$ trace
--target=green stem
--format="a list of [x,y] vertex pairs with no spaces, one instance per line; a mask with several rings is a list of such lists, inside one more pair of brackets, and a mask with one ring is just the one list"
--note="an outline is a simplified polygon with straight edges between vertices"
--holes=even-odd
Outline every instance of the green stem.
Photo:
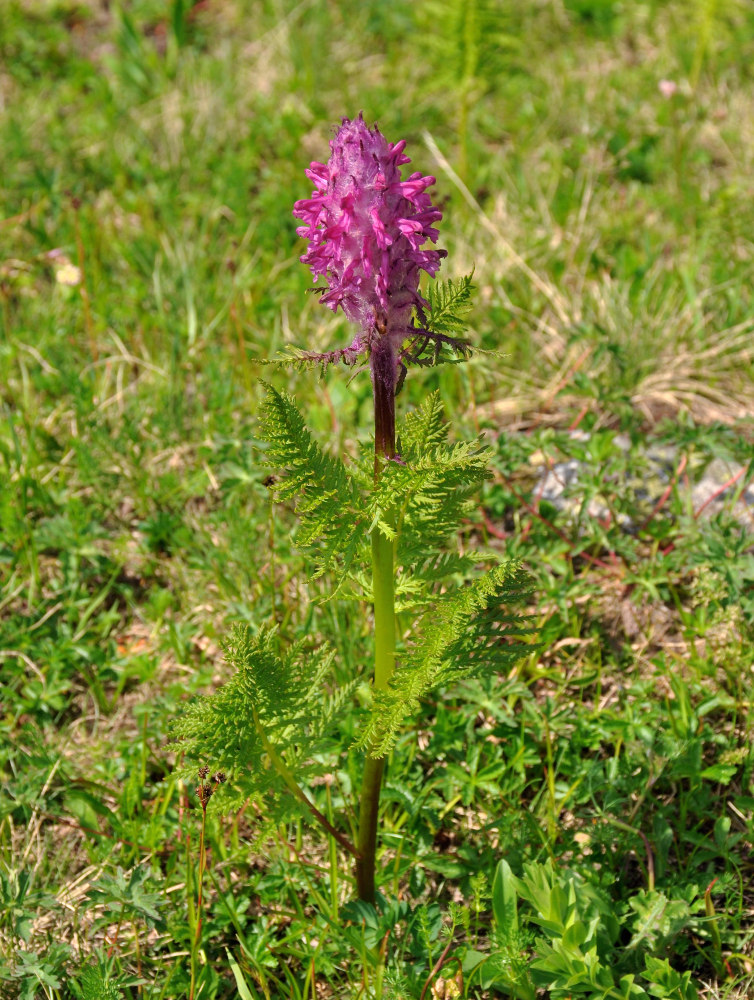
[[[395,663],[395,605],[394,544],[376,526],[371,536],[372,550],[375,650],[374,691],[387,691]],[[359,856],[356,865],[357,892],[360,899],[373,904],[375,899],[375,871],[379,802],[385,760],[368,755],[365,762],[360,805],[358,846]],[[385,461],[395,458],[395,409],[396,357],[386,337],[373,348],[371,359],[375,410],[375,484],[379,479]],[[385,519],[394,523],[394,512],[385,512]]]
[[647,862],[647,888],[649,892],[653,892],[655,888],[655,874],[654,857],[650,843],[647,837],[641,830],[613,817],[604,816],[604,818],[607,822],[620,829],[638,836],[642,841],[646,850]]
[[374,686],[375,690],[386,690],[394,668],[395,656],[395,603],[394,558],[393,542],[380,532],[376,527],[372,534],[372,558],[375,630],[375,657]]
[[206,822],[206,800],[202,799],[202,818],[199,851],[197,906],[196,926],[191,948],[191,974],[189,994],[189,1000],[194,1000],[196,983],[198,956],[201,939],[203,903],[203,878],[206,861],[205,846]]
[[382,776],[384,767],[384,759],[380,758],[366,757],[362,783],[359,822],[359,833],[358,846],[360,857],[356,863],[356,880],[359,899],[371,903],[375,903],[375,876],[377,833],[379,809],[379,800]]
[[197,904],[197,915],[196,944],[198,945],[201,939],[201,933],[203,910],[203,879],[206,866],[206,802],[202,802],[202,819],[200,841]]

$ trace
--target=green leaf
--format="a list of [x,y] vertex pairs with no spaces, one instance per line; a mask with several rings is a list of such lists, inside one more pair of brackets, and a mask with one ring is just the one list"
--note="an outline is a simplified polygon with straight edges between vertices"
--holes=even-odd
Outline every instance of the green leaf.
[[492,888],[492,908],[498,931],[507,944],[511,945],[516,941],[518,934],[517,895],[516,880],[509,865],[504,859],[498,863],[494,876]]
[[649,955],[645,959],[645,969],[644,974],[649,983],[648,988],[649,994],[662,1000],[697,1000],[698,994],[695,986],[691,979],[691,972],[677,973],[670,965],[668,960]]
[[494,568],[468,585],[453,592],[437,596],[418,622],[408,648],[392,677],[388,690],[375,692],[373,710],[356,744],[376,756],[383,756],[393,747],[403,721],[416,711],[421,700],[434,688],[489,670],[503,670],[534,648],[532,643],[526,641],[534,631],[530,618],[503,610],[502,605],[519,600],[529,591],[528,578],[518,563],[510,562]]
[[180,773],[187,782],[195,782],[197,767],[206,763],[212,769],[226,772],[227,780],[212,798],[210,806],[223,810],[237,808],[248,798],[265,801],[261,811],[270,825],[300,816],[303,806],[287,789],[271,759],[269,747],[282,758],[299,783],[327,771],[331,736],[336,730],[345,705],[350,703],[359,681],[358,677],[339,687],[333,683],[332,671],[334,652],[325,645],[303,640],[284,648],[275,629],[267,627],[254,634],[248,626],[235,627],[225,647],[226,661],[235,669],[230,679],[211,695],[196,699],[174,724],[172,748],[180,751],[186,758]]
[[36,1000],[39,984],[53,990],[61,990],[61,983],[58,975],[63,974],[65,961],[70,957],[70,947],[62,943],[54,943],[49,946],[45,955],[41,956],[35,951],[21,951],[14,956],[15,966],[11,975],[13,979],[20,980],[20,990],[19,995],[22,1000]]
[[700,772],[700,777],[712,781],[725,785],[728,785],[739,769],[737,766],[719,763],[706,768]]
[[619,987],[621,1000],[631,1000],[631,998],[646,998],[648,995],[644,989],[635,981],[635,975],[628,974],[621,977],[619,981]]
[[80,786],[73,786],[66,792],[64,800],[65,808],[76,818],[87,833],[97,833],[99,828],[97,819],[98,815],[104,817],[116,826],[118,821],[116,815],[95,795]]
[[301,523],[298,539],[303,548],[310,551],[317,563],[316,578],[335,564],[344,576],[366,539],[369,525],[356,483],[340,459],[325,453],[314,441],[292,397],[268,386],[262,413],[262,436],[268,445],[266,463],[271,467],[282,470],[281,478],[271,487],[278,502],[297,497],[296,509]]
[[147,868],[135,867],[127,878],[122,868],[118,867],[115,876],[105,875],[93,883],[88,894],[90,900],[104,904],[112,912],[120,914],[124,911],[132,916],[140,917],[150,924],[161,930],[165,925],[158,908],[162,903],[162,897],[157,893],[147,891],[143,883],[148,874]]
[[122,1000],[123,994],[109,977],[105,968],[98,966],[86,966],[79,975],[79,983],[78,994],[82,1000]]
[[400,440],[400,451],[414,456],[420,456],[446,443],[448,435],[448,426],[444,419],[444,410],[439,391],[434,391],[428,395],[417,409],[408,412],[404,419]]
[[655,890],[650,891],[640,890],[629,901],[629,906],[637,914],[633,936],[626,948],[632,949],[644,944],[649,950],[656,951],[666,945],[687,927],[691,919],[691,908],[688,902],[682,899],[670,899],[662,892]]
[[242,1000],[258,1000],[257,994],[253,992],[248,985],[238,964],[231,952],[226,947],[226,955],[238,989],[238,993]]
[[436,281],[429,285],[427,295],[429,310],[427,329],[434,333],[458,334],[466,330],[466,318],[472,306],[472,294],[474,290],[473,272],[457,280]]
[[441,364],[458,363],[470,357],[472,353],[471,346],[464,336],[467,327],[466,316],[471,307],[472,274],[457,280],[437,281],[429,286],[427,293],[428,309],[417,309],[416,330],[402,356],[404,366],[434,367]]

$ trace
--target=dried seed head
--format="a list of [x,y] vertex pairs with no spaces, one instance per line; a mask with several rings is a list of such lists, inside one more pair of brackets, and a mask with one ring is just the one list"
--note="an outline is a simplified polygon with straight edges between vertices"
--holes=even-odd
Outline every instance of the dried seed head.
[[205,808],[214,791],[214,788],[211,784],[203,783],[196,787],[196,793],[202,806]]

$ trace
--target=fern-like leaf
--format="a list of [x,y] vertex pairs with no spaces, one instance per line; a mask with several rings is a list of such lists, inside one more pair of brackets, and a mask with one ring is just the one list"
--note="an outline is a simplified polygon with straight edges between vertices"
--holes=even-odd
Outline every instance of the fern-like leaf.
[[387,537],[397,537],[397,563],[407,569],[435,558],[472,510],[471,497],[490,474],[487,467],[492,453],[480,439],[452,444],[447,443],[447,429],[442,419],[442,407],[438,395],[434,392],[415,413],[407,418],[400,435],[402,459],[386,466],[371,496],[368,508],[371,522],[377,524]]
[[535,632],[530,617],[501,610],[503,606],[520,599],[529,592],[528,579],[518,563],[512,562],[494,568],[471,584],[447,595],[440,596],[421,618],[403,662],[397,667],[387,692],[376,692],[371,716],[357,743],[375,757],[383,756],[391,749],[406,718],[416,711],[422,699],[433,689],[488,670],[504,670],[518,659],[532,651],[531,641],[524,641]]
[[260,363],[266,365],[284,366],[299,371],[318,369],[322,378],[330,365],[341,363],[350,366],[357,364],[363,357],[361,349],[352,346],[327,352],[316,352],[306,351],[293,345],[288,345],[273,359],[260,359]]
[[429,287],[427,295],[428,309],[417,309],[416,330],[400,357],[405,370],[407,366],[433,367],[444,363],[458,363],[469,358],[473,352],[471,346],[464,336],[466,329],[466,316],[471,307],[472,274],[457,280],[438,281]]
[[435,391],[428,395],[417,409],[406,414],[399,437],[401,453],[412,459],[419,457],[427,452],[435,449],[447,441],[448,426],[444,419],[444,411],[439,392]]
[[253,635],[247,626],[236,626],[226,647],[226,658],[236,671],[214,694],[196,699],[173,726],[174,742],[168,747],[185,755],[180,774],[188,780],[195,776],[197,765],[203,763],[226,772],[229,780],[212,800],[225,809],[237,808],[247,797],[264,803],[264,814],[276,822],[301,813],[301,804],[286,792],[270,754],[271,747],[301,783],[326,769],[317,759],[330,750],[332,732],[346,705],[351,701],[357,681],[331,692],[333,652],[325,647],[314,649],[300,641],[281,653],[276,630],[267,628]]
[[466,318],[472,306],[472,295],[474,288],[473,273],[456,280],[437,281],[428,287],[427,298],[429,309],[425,328],[432,333],[458,337],[465,333],[467,327]]
[[79,977],[79,995],[82,1000],[122,1000],[123,994],[114,982],[110,978],[105,970],[99,966],[89,966],[82,968]]
[[297,510],[300,520],[299,543],[314,555],[317,566],[314,576],[320,576],[335,564],[344,576],[365,540],[369,525],[364,516],[357,485],[341,460],[324,452],[314,441],[292,397],[268,386],[262,416],[262,436],[268,444],[267,461],[272,468],[283,469],[282,477],[273,485],[275,499],[282,500],[298,497]]
[[[420,458],[413,464],[387,463],[367,507],[374,518],[386,511],[396,511],[406,517],[411,511],[415,516],[423,512],[429,516],[435,516],[444,522],[449,519],[443,510],[445,503],[452,504],[459,491],[464,495],[473,490],[490,475],[486,468],[491,452],[477,440],[470,442],[460,442],[441,448]],[[391,536],[391,528],[380,521],[384,534]],[[457,519],[453,516],[452,523],[457,528]]]
[[477,551],[467,553],[443,552],[432,557],[414,562],[406,566],[398,567],[396,581],[396,614],[417,613],[435,602],[439,585],[452,579],[458,584],[469,578],[480,562],[489,560],[492,553]]

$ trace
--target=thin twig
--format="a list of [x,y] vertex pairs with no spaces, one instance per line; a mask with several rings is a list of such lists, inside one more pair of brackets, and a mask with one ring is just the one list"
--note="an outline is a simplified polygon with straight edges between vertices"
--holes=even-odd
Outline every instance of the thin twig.
[[649,840],[641,830],[613,817],[603,816],[605,821],[627,832],[632,833],[640,837],[643,842],[645,848],[647,859],[647,888],[649,892],[654,891],[655,885],[655,869],[653,852]]
[[589,403],[585,403],[579,413],[569,426],[568,429],[570,431],[575,431],[583,419],[589,411]]
[[451,938],[435,964],[425,982],[420,996],[420,1000],[424,1000],[427,990],[430,986],[434,978],[441,970],[453,943],[452,936]]
[[711,494],[701,505],[694,514],[694,519],[697,519],[706,507],[715,500],[740,479],[746,470],[745,465],[724,484]]
[[615,565],[611,565],[596,557],[590,555],[584,550],[575,553],[575,547],[565,532],[561,531],[558,527],[542,515],[531,505],[525,499],[514,487],[507,477],[501,476],[506,486],[531,515],[537,519],[569,545],[571,558],[581,556],[593,565],[613,572],[617,571]]
[[638,530],[639,535],[643,532],[664,506],[672,491],[686,467],[688,455],[684,454],[681,459],[674,475],[671,481],[647,517]]

